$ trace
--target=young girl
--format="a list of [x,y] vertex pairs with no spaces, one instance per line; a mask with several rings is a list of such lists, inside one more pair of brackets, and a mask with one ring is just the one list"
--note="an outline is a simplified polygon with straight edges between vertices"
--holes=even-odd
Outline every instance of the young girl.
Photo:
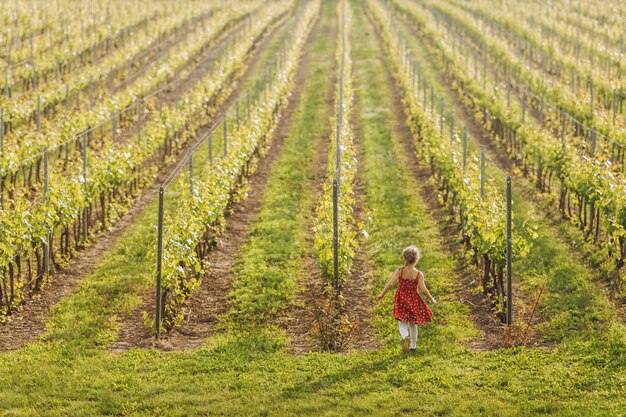
[[398,287],[395,294],[394,302],[393,315],[399,322],[400,333],[403,339],[402,349],[404,353],[408,352],[410,343],[410,351],[415,352],[418,335],[417,324],[421,325],[432,320],[433,313],[420,296],[418,291],[426,295],[434,305],[436,301],[425,286],[423,273],[415,268],[416,263],[418,262],[421,256],[420,249],[414,246],[410,246],[403,250],[403,257],[405,261],[405,265],[394,272],[394,274],[378,297],[380,301],[389,289],[398,281]]

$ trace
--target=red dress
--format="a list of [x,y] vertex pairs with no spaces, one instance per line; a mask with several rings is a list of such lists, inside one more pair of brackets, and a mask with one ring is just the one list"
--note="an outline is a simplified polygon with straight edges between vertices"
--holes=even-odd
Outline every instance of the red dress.
[[[396,291],[394,301],[393,316],[398,320],[422,325],[432,320],[433,314],[431,310],[426,304],[418,293],[418,285],[419,279],[411,280],[405,279],[401,276],[405,269],[403,267],[398,282],[398,287]],[[419,271],[418,276],[422,273]]]

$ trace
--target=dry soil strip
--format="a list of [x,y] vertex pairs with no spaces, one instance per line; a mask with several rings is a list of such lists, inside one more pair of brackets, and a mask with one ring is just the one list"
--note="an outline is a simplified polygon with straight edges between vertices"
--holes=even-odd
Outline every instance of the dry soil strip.
[[[348,346],[348,351],[362,350],[372,350],[380,347],[381,343],[375,336],[375,332],[370,322],[371,318],[371,311],[375,300],[371,297],[372,281],[375,271],[374,265],[369,261],[367,241],[363,233],[358,234],[359,246],[355,254],[350,278],[345,283],[342,289],[349,315],[356,327],[353,337]],[[366,223],[367,214],[365,210],[365,193],[362,167],[363,155],[359,141],[359,129],[355,110],[352,123],[355,128],[355,144],[357,160],[357,175],[353,188],[355,195],[354,217],[357,225]],[[356,96],[354,106],[358,108]]]

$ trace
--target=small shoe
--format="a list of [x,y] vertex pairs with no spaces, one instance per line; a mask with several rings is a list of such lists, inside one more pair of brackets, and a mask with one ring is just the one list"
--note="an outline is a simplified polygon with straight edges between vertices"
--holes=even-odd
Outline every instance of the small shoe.
[[402,346],[402,350],[405,354],[409,351],[410,341],[410,337],[406,337],[403,342]]
[[413,355],[416,354],[416,348],[411,348],[409,351],[409,353]]

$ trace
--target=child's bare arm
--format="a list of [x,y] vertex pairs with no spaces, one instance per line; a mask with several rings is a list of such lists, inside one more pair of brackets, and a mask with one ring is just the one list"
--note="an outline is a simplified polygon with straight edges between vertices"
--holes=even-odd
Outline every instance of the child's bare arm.
[[391,287],[397,283],[399,276],[399,270],[396,270],[393,275],[384,288],[382,292],[378,295],[377,299],[380,300],[383,298],[386,293]]
[[419,291],[426,295],[430,301],[434,304],[436,304],[437,303],[430,293],[425,284],[424,276],[422,272],[420,272],[418,279],[418,283]]

